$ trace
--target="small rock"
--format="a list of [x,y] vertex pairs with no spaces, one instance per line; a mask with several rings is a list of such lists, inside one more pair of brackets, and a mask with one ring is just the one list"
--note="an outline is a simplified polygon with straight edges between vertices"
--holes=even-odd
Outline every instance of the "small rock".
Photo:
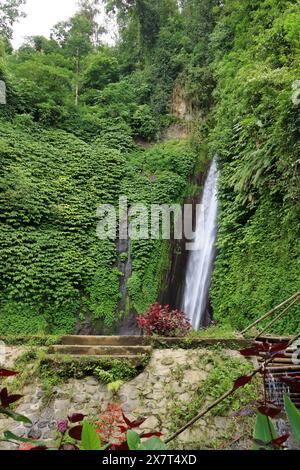
[[180,394],[184,392],[184,389],[182,384],[176,383],[172,383],[171,386],[171,393],[178,394]]
[[30,405],[30,410],[33,411],[38,411],[40,409],[40,405],[39,403],[35,403],[35,404]]
[[161,391],[163,387],[163,383],[161,382],[156,383],[153,387],[153,390],[157,390],[155,391],[159,390]]
[[147,391],[146,393],[142,393],[144,399],[145,398],[148,400],[154,400],[153,394],[152,390],[151,392]]
[[53,439],[55,438],[55,432],[52,431],[47,429],[47,430],[44,431],[42,435],[42,439],[44,440]]
[[70,404],[69,401],[70,400],[55,400],[54,407],[57,410],[66,410],[68,409]]
[[29,414],[31,413],[26,413],[25,415],[27,418],[31,420],[31,424],[24,424],[25,427],[30,429],[34,425],[36,425],[39,419],[39,418],[34,415]]
[[30,410],[29,406],[24,404],[23,404],[19,406],[18,405],[17,411],[18,413],[25,414],[27,411],[27,414]]
[[92,377],[90,377],[85,379],[85,384],[93,386],[99,386],[99,382],[97,381],[98,380]]
[[189,444],[187,443],[191,442],[191,432],[189,429],[185,431],[178,436],[178,440],[182,443],[185,444]]
[[28,438],[31,439],[40,439],[42,435],[42,433],[40,429],[37,429],[39,428],[35,426],[30,429],[28,433]]
[[42,420],[46,420],[50,421],[53,417],[53,410],[49,407],[46,409],[45,409],[41,417]]
[[63,390],[57,390],[56,393],[56,399],[63,400],[68,400],[70,396],[71,395],[67,392]]
[[129,413],[133,411],[134,407],[135,406],[133,406],[129,403],[125,403],[124,405],[123,403],[122,410],[122,411],[126,413],[130,412]]
[[75,403],[80,404],[82,404],[86,402],[86,398],[84,396],[76,395],[78,396],[74,396],[72,401]]
[[49,421],[42,421],[38,422],[38,428],[43,429],[47,427],[49,423],[47,422]]
[[160,424],[158,420],[155,416],[150,416],[152,417],[147,418],[145,422],[140,426],[140,429],[148,429],[154,431],[158,429],[159,429]]
[[184,378],[186,382],[187,382],[190,384],[196,384],[207,379],[207,372],[202,370],[188,370],[185,374]]
[[23,394],[28,396],[32,396],[34,394],[35,388],[32,387],[32,385],[28,385],[30,386],[25,386],[23,389]]
[[184,393],[184,394],[180,396],[180,400],[184,402],[188,402],[191,401],[191,395],[188,393]]
[[139,406],[133,410],[132,411],[133,416],[134,414],[134,419],[136,419],[136,418],[144,415],[145,414],[145,410],[142,407]]
[[48,423],[48,425],[49,429],[51,430],[55,429],[56,431],[57,427],[57,421],[55,420],[51,421]]
[[230,419],[222,417],[216,417],[214,420],[215,427],[220,430],[225,431],[228,426],[229,423],[230,425]]
[[174,364],[174,358],[170,357],[166,357],[161,360],[161,364],[165,366],[170,366]]
[[25,428],[22,426],[18,426],[18,427],[13,429],[12,432],[19,437],[23,438],[26,434],[26,428]]
[[84,389],[85,389],[85,392],[93,396],[94,395],[99,392],[98,391],[99,386],[90,385],[86,385]]
[[167,408],[167,407],[169,403],[167,399],[161,399],[160,401],[156,403],[156,409],[158,409],[162,411],[164,413],[166,412]]

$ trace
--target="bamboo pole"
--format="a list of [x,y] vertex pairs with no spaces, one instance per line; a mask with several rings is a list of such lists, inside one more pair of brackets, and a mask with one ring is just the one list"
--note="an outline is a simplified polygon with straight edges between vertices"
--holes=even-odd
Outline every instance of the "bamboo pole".
[[244,334],[249,330],[265,319],[270,316],[276,311],[282,307],[296,298],[300,297],[300,292],[297,292],[297,293],[277,306],[254,322],[241,332],[241,334]]
[[[232,389],[225,393],[218,399],[204,410],[202,411],[190,421],[171,436],[165,441],[166,445],[172,441],[189,428],[202,418],[210,411],[223,401],[230,396],[235,394],[238,389]],[[253,371],[249,376],[254,377],[259,373],[263,371],[265,367],[273,361],[274,357],[271,357],[262,365]],[[298,334],[291,339],[287,347],[291,345],[300,338],[300,334]]]
[[276,323],[278,319],[279,319],[288,311],[289,311],[292,306],[297,303],[300,298],[300,297],[296,297],[294,301],[287,307],[274,318],[259,334],[255,339],[256,340],[260,338],[272,325]]

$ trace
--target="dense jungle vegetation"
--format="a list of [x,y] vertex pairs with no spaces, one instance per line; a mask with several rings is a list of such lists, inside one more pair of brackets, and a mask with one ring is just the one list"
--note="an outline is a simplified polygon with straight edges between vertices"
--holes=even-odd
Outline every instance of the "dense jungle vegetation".
[[[196,172],[206,171],[208,161],[217,155],[219,170],[219,222],[218,253],[211,294],[215,319],[237,328],[247,326],[251,320],[299,290],[300,258],[300,189],[299,185],[300,123],[300,4],[295,0],[105,0],[107,11],[118,22],[118,39],[113,46],[102,43],[103,26],[97,23],[99,1],[81,0],[76,16],[53,27],[51,38],[29,37],[17,52],[11,48],[12,25],[20,13],[21,0],[5,0],[0,16],[0,77],[7,85],[7,105],[0,105],[1,267],[0,334],[31,333],[70,333],[87,318],[99,320],[110,329],[122,314],[119,310],[121,274],[117,266],[128,254],[117,252],[114,240],[101,241],[96,237],[97,207],[104,203],[118,204],[119,195],[127,195],[130,202],[166,204],[181,202],[195,191],[192,178]],[[166,241],[142,240],[132,243],[132,274],[128,282],[127,310],[133,308],[141,313],[159,297],[162,280],[169,264],[169,245]],[[172,111],[176,97],[174,90],[183,90],[189,116],[189,139],[163,141],[164,130],[179,121]],[[277,326],[277,333],[291,333],[300,326],[299,306]]]

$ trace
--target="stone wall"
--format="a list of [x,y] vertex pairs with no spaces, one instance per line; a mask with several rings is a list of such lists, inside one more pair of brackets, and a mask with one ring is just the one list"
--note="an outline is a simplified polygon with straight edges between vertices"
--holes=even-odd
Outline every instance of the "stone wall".
[[[148,365],[143,372],[131,381],[122,385],[117,396],[109,392],[107,386],[100,384],[93,376],[80,380],[72,379],[61,385],[53,388],[53,394],[45,404],[42,387],[37,376],[34,383],[27,384],[21,392],[25,395],[16,411],[29,417],[33,421],[33,426],[14,423],[12,420],[0,418],[0,434],[5,430],[10,430],[20,436],[46,440],[52,442],[56,436],[56,421],[74,412],[81,412],[91,418],[97,418],[105,411],[108,404],[113,401],[120,402],[125,413],[132,418],[143,416],[148,418],[140,428],[144,431],[160,430],[166,438],[176,429],[175,414],[174,410],[192,402],[201,384],[205,384],[212,372],[213,366],[207,358],[215,353],[206,349],[185,350],[181,349],[158,349],[153,351],[152,357]],[[211,449],[216,447],[233,448],[246,448],[250,444],[247,440],[249,429],[249,421],[239,422],[231,417],[225,416],[208,416],[191,429],[183,433],[172,446],[177,449]],[[13,367],[14,360],[22,352],[22,348],[8,348],[8,359],[6,366]],[[237,365],[241,362],[247,362],[237,352],[225,349],[220,352],[225,357],[232,358]],[[207,395],[203,406],[212,401],[212,396]],[[8,444],[0,443],[0,449],[12,448]]]

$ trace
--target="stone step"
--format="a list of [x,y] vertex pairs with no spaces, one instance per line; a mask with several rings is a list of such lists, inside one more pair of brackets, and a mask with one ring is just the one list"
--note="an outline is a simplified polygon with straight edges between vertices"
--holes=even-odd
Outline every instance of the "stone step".
[[111,346],[109,345],[105,346],[101,346],[93,345],[95,346],[77,345],[56,345],[49,348],[49,353],[56,353],[69,355],[100,356],[135,356],[144,355],[150,353],[153,349],[149,346]]
[[[145,356],[144,354],[142,355],[136,355],[138,356],[132,355],[114,355],[113,358],[115,360],[121,360],[125,361],[135,367],[142,366]],[[72,355],[72,359],[77,360],[79,360],[78,361],[83,359],[83,355]],[[108,356],[95,356],[95,360],[101,360],[101,358],[104,358]]]
[[63,336],[61,340],[61,345],[68,345],[99,346],[141,346],[151,344],[148,338],[141,336]]

